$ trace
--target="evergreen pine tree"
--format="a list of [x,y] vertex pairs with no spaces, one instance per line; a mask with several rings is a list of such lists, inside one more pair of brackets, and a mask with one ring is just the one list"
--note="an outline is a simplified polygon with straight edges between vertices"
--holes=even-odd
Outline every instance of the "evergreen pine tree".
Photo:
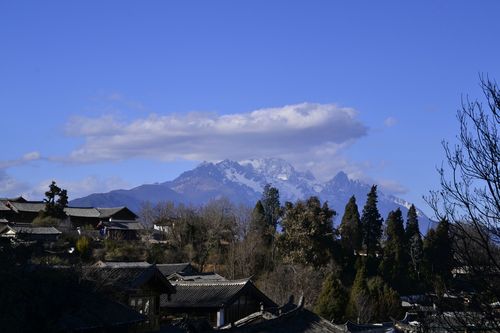
[[387,235],[383,252],[383,258],[380,267],[381,273],[384,278],[391,286],[399,291],[405,291],[407,279],[407,260],[405,248],[405,233],[403,220],[401,211],[399,208],[395,211],[390,212],[386,221],[386,235]]
[[[434,282],[435,286],[441,289],[445,288],[451,277],[451,271],[453,267],[453,260],[452,241],[449,228],[449,223],[445,218],[439,222],[436,230],[432,229],[429,231],[424,241],[424,258],[427,276],[426,280]],[[441,285],[436,286],[436,282]]]
[[375,256],[377,251],[380,246],[380,240],[382,233],[382,226],[383,220],[381,217],[377,207],[377,186],[373,185],[370,191],[367,196],[367,200],[362,213],[361,221],[363,240],[368,256]]
[[371,318],[374,310],[373,305],[370,300],[370,296],[368,288],[366,281],[366,266],[362,263],[358,268],[355,279],[350,292],[349,301],[347,309],[348,314],[348,318],[358,323],[363,322],[368,322]]
[[271,184],[266,184],[263,190],[261,201],[263,207],[266,220],[267,224],[273,228],[275,231],[277,226],[280,216],[281,218],[282,212],[279,196],[279,190],[276,188],[269,185]]
[[345,207],[345,211],[339,229],[341,237],[341,241],[342,247],[345,253],[353,254],[354,251],[358,251],[361,249],[362,241],[362,234],[360,217],[358,209],[356,202],[355,196],[352,196],[349,201]]
[[408,212],[407,217],[407,221],[405,233],[406,235],[406,241],[407,255],[409,259],[409,276],[412,283],[415,288],[420,284],[421,277],[421,273],[423,257],[423,243],[419,228],[418,218],[415,206],[412,204]]
[[41,213],[40,218],[51,217],[59,219],[65,218],[66,216],[64,209],[68,204],[68,198],[67,191],[57,186],[55,181],[52,181],[49,186],[49,190],[45,192],[45,200],[44,198],[45,206],[45,210]]
[[315,310],[321,316],[337,323],[345,321],[345,313],[348,300],[348,293],[338,277],[336,277],[334,273],[330,273],[325,280],[322,287]]
[[270,227],[267,222],[262,202],[258,200],[252,212],[250,224],[249,232],[253,234],[262,240],[264,244],[269,245],[270,241]]
[[333,217],[336,215],[335,211],[329,208],[326,202],[322,205],[317,197],[312,196],[306,201],[297,201],[295,205],[289,202],[285,204],[284,214],[282,222],[283,231],[280,237],[279,247],[282,255],[286,262],[292,263],[309,264],[315,267],[325,266],[332,257],[334,244]]

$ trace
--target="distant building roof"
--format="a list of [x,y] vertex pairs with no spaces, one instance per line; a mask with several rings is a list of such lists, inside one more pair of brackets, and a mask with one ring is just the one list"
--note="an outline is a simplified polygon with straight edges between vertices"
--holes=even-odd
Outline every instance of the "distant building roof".
[[11,209],[9,207],[8,208],[4,202],[0,201],[0,211],[10,211]]
[[67,207],[63,209],[68,216],[79,217],[91,217],[96,218],[100,217],[100,213],[96,208],[90,207]]
[[100,213],[100,218],[109,218],[121,211],[125,210],[128,213],[136,217],[135,218],[139,217],[138,216],[125,206],[121,206],[123,207],[119,207],[101,208],[102,207],[96,208]]
[[250,279],[239,279],[241,280],[209,281],[180,281],[172,282],[177,292],[169,299],[162,294],[160,302],[162,307],[173,308],[220,308],[230,304],[236,300],[244,291],[251,291],[268,307],[277,305],[256,288]]
[[177,272],[168,276],[169,281],[227,281],[227,279],[220,275],[216,273],[202,273],[192,274],[179,272],[178,274]]
[[287,304],[281,308],[282,314],[271,313],[264,311],[254,313],[231,324],[220,330],[229,333],[286,333],[345,333],[344,327],[340,327],[336,325],[308,310],[303,308],[303,299],[300,300],[299,305]]
[[124,220],[113,220],[108,222],[104,222],[104,224],[108,229],[115,230],[143,230],[144,228],[141,223],[137,222],[138,221]]
[[117,268],[134,267],[150,267],[153,265],[149,263],[141,261],[142,262],[123,262],[103,261],[99,261],[94,264],[94,266],[99,267]]
[[131,290],[140,288],[153,280],[157,282],[156,284],[161,293],[170,294],[176,291],[174,288],[169,282],[154,265],[146,266],[133,266],[129,265],[119,266],[113,267],[108,267],[88,266],[83,269],[85,279],[92,281],[98,281],[103,284],[118,288],[118,289]]
[[15,233],[20,234],[44,235],[57,235],[61,234],[61,231],[60,231],[54,227],[50,226],[51,227],[42,227],[20,226],[17,225],[13,226],[8,226],[6,227],[14,231]]
[[23,202],[15,202],[9,201],[9,205],[13,208],[14,211],[19,212],[19,211],[26,212],[32,212],[36,213],[45,209],[45,203],[41,201]]
[[200,273],[189,263],[175,263],[171,264],[158,264],[156,265],[163,275],[167,277],[175,273],[190,273],[195,274]]
[[23,197],[21,196],[17,196],[19,197],[9,198],[0,198],[0,201],[4,201],[17,202],[27,202],[27,200]]

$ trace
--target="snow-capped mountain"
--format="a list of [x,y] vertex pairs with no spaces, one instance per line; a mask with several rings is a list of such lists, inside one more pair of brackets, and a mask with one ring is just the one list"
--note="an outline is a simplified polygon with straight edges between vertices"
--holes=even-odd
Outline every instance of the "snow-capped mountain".
[[[144,185],[128,190],[118,190],[103,194],[95,194],[71,201],[71,205],[81,205],[106,206],[119,204],[128,206],[132,209],[138,211],[142,201],[158,202],[168,200],[199,205],[218,198],[225,197],[236,203],[241,203],[252,206],[261,196],[262,190],[267,183],[279,189],[281,202],[294,201],[307,198],[314,195],[325,201],[337,212],[336,223],[340,221],[344,208],[350,197],[354,195],[357,199],[358,207],[361,212],[371,185],[357,180],[350,179],[344,172],[340,172],[330,180],[324,183],[317,180],[311,172],[302,172],[297,170],[289,163],[281,159],[269,158],[242,161],[238,162],[227,160],[216,163],[204,162],[194,169],[185,172],[175,179],[159,184]],[[406,214],[411,204],[401,199],[378,191],[379,202],[378,206],[382,216],[386,217],[390,211],[399,208]],[[422,212],[418,211],[420,218],[421,228],[424,233],[431,222]]]

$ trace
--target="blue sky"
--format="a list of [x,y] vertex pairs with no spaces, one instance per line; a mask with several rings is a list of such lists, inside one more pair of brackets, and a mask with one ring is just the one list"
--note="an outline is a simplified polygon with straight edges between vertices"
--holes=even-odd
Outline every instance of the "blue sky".
[[204,160],[239,159],[273,156],[283,157],[300,169],[309,169],[321,179],[328,179],[341,169],[356,178],[380,184],[383,189],[395,193],[428,211],[420,197],[439,185],[435,169],[443,160],[442,139],[453,140],[457,130],[455,115],[462,96],[481,97],[478,81],[480,72],[500,81],[500,46],[498,42],[500,1],[134,1],[113,1],[0,1],[0,107],[2,118],[0,168],[0,196],[23,194],[38,200],[52,178],[65,187],[73,198],[91,193],[169,180]]

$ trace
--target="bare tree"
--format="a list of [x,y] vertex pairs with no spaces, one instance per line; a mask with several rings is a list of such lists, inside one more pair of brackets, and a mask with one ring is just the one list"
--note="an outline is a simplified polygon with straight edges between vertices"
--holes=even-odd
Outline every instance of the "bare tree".
[[468,324],[483,325],[500,329],[500,317],[494,308],[494,303],[500,301],[500,167],[499,135],[500,113],[500,90],[496,82],[481,76],[480,83],[486,102],[472,101],[466,97],[457,113],[457,117],[460,127],[457,137],[458,143],[453,145],[443,141],[447,164],[439,169],[441,190],[432,192],[426,199],[439,219],[447,219],[451,224],[454,241],[455,260],[463,275],[465,280],[474,291],[469,309],[482,315],[473,317],[482,323],[475,322]]

